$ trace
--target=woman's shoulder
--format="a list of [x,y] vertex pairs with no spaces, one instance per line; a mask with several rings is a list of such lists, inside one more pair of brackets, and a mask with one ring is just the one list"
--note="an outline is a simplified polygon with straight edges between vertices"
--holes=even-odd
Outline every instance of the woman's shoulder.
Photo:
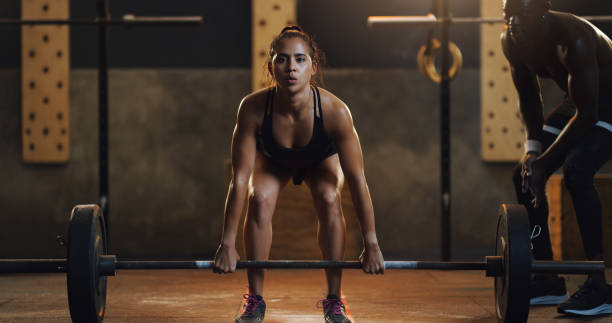
[[347,117],[350,118],[350,112],[348,106],[339,98],[331,92],[325,89],[319,87],[320,97],[323,115],[324,118],[343,119]]
[[321,88],[319,88],[322,112],[325,130],[330,137],[337,138],[343,136],[353,130],[353,121],[351,113],[347,105],[340,99],[331,92]]
[[264,111],[266,103],[268,93],[271,88],[262,88],[264,89],[257,90],[247,95],[241,100],[239,109],[239,113],[255,114],[259,114],[259,113]]

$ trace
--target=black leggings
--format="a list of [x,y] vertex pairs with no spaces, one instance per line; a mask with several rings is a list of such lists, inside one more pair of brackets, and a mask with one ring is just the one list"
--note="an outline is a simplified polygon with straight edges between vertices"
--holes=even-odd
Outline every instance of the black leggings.
[[[600,198],[594,184],[594,175],[606,162],[612,158],[612,132],[598,126],[594,126],[584,136],[567,154],[563,163],[564,182],[572,199],[582,238],[586,256],[590,260],[603,260],[602,221],[602,210]],[[531,194],[522,192],[521,164],[514,168],[513,179],[517,196],[518,202],[526,206],[532,227],[537,225],[541,227],[541,234],[532,241],[534,249],[534,258],[540,260],[547,260],[552,259],[552,250],[549,233],[548,222],[548,205],[546,200],[542,202],[542,206],[536,209],[532,207],[531,202],[532,198]],[[545,123],[561,130],[570,118],[564,118],[557,115],[551,115]],[[544,130],[542,143],[544,152],[554,141],[557,136]],[[552,175],[559,167],[547,169],[547,176]],[[559,121],[566,121],[561,125]]]

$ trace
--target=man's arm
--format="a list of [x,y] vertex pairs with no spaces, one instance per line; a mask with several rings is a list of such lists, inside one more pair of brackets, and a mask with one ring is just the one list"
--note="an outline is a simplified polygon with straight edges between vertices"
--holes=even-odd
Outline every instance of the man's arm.
[[541,152],[542,148],[541,140],[543,124],[543,109],[540,85],[537,77],[533,71],[521,60],[517,46],[510,41],[507,37],[507,31],[502,34],[502,47],[505,55],[509,62],[513,81],[519,97],[519,108],[527,133],[527,139],[524,156],[520,159],[523,192],[530,192],[534,195],[533,205],[537,207],[543,198],[543,184],[546,181],[540,181],[543,173],[537,170],[534,174],[533,163]]
[[577,112],[575,116],[571,119],[552,145],[535,161],[534,166],[546,168],[559,164],[569,149],[576,144],[581,137],[597,122],[598,116],[599,81],[599,70],[596,53],[596,40],[591,37],[581,37],[576,39],[568,46],[564,61],[566,67],[569,73],[568,82],[569,97],[575,103]]
[[502,45],[503,51],[509,63],[512,77],[519,99],[519,108],[527,133],[527,139],[541,141],[543,122],[543,107],[540,86],[537,76],[518,57],[515,46],[507,38],[504,33],[502,36]]

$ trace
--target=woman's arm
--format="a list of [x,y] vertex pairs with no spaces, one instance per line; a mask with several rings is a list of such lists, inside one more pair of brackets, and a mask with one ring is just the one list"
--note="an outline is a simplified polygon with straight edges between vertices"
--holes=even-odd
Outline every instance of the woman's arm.
[[362,151],[357,133],[353,125],[353,119],[347,106],[339,100],[331,105],[333,106],[329,114],[332,118],[326,118],[326,121],[331,121],[328,132],[334,140],[337,147],[340,163],[351,193],[352,200],[361,226],[361,232],[363,240],[364,250],[362,257],[363,267],[366,272],[380,273],[384,272],[384,262],[380,250],[376,233],[375,226],[374,212],[369,190],[364,172],[363,159]]
[[247,193],[249,180],[253,169],[256,151],[256,114],[252,112],[255,108],[251,100],[247,97],[241,102],[238,113],[236,125],[233,134],[231,151],[232,173],[230,181],[225,205],[224,220],[221,242],[217,252],[214,271],[217,272],[231,272],[235,271],[236,262],[239,258],[235,246],[238,226],[245,202],[245,197]]

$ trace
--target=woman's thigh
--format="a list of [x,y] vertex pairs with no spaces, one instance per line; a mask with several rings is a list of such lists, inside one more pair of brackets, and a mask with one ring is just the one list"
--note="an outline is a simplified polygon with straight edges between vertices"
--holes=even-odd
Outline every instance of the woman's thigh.
[[317,207],[326,206],[328,207],[337,205],[339,208],[340,204],[339,201],[340,193],[342,189],[344,181],[344,175],[341,168],[337,154],[336,154],[329,157],[312,169],[307,172],[305,179],[306,183],[310,189],[315,203]]
[[258,152],[256,156],[254,167],[249,183],[249,201],[250,211],[254,207],[260,207],[272,206],[272,211],[275,204],[280,191],[287,183],[290,178],[291,173],[273,164],[269,159]]

